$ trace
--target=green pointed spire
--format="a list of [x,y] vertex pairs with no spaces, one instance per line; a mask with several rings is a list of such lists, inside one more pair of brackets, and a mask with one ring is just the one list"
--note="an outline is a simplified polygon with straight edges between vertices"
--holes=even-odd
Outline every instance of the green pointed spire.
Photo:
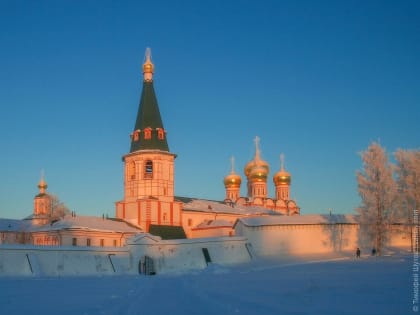
[[136,121],[133,133],[131,135],[131,147],[130,152],[133,152],[141,150],[160,150],[169,152],[169,149],[166,137],[166,132],[163,126],[158,104],[153,85],[153,78],[154,66],[151,61],[150,49],[146,49],[146,60],[143,66],[144,79],[142,92]]

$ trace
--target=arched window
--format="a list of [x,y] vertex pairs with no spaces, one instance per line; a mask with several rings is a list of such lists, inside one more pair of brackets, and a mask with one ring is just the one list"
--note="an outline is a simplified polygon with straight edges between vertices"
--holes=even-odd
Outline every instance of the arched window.
[[150,127],[148,127],[144,129],[144,139],[148,140],[151,139],[151,133],[152,131]]
[[144,178],[149,178],[149,179],[153,178],[153,162],[151,160],[147,160],[145,164],[144,174]]
[[136,130],[133,132],[133,136],[132,137],[133,141],[138,141],[139,139],[140,130],[136,129],[138,130]]
[[158,135],[158,139],[161,140],[165,139],[164,138],[164,130],[161,128],[157,128]]

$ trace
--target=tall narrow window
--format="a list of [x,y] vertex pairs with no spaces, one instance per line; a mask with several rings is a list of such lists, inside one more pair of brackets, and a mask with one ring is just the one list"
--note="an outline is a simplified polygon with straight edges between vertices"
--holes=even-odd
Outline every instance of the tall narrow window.
[[145,164],[144,177],[145,178],[149,179],[153,178],[153,162],[151,160],[147,160]]
[[104,239],[100,239],[100,246],[103,247],[104,247]]
[[135,130],[133,133],[133,141],[137,141],[139,140],[140,130]]
[[86,246],[91,246],[91,239],[88,238],[86,241]]
[[164,130],[161,128],[157,128],[158,135],[158,139],[161,140],[165,139],[164,138]]
[[72,238],[72,246],[77,246],[77,238]]
[[148,127],[144,129],[144,139],[148,140],[151,139],[151,133],[152,131],[150,127]]

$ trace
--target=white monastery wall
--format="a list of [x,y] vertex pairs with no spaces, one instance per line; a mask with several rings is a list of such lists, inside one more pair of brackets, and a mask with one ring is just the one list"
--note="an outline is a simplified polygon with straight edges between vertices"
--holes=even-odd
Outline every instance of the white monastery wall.
[[93,275],[101,275],[124,274],[131,273],[132,269],[129,263],[129,252],[125,250],[79,247],[48,247],[44,246],[40,247],[30,246],[9,246],[7,247],[0,247],[0,276],[71,276],[78,275],[82,276]]
[[[415,242],[415,236],[416,234],[414,230],[411,236],[410,233],[410,228],[406,226],[399,225],[395,225],[390,227],[390,232],[391,230],[390,236],[391,236],[388,240],[388,246],[409,249],[411,248],[411,245],[410,238],[413,237],[413,245]],[[414,226],[413,231],[415,228]]]
[[212,238],[189,240],[162,240],[158,237],[147,234],[140,234],[124,248],[105,247],[53,246],[6,245],[0,246],[0,276],[75,276],[139,274],[139,268],[147,255],[154,264],[154,273],[164,273],[186,271],[193,269],[205,269],[207,264],[203,249],[206,249],[212,263],[227,265],[242,263],[251,260],[250,255],[246,247],[246,239],[237,237],[223,238]]
[[251,244],[256,255],[263,256],[288,256],[312,254],[317,254],[347,251],[354,251],[357,247],[357,240],[358,226],[354,224],[326,225],[316,225],[270,226],[248,227],[238,223],[236,227],[236,235],[240,235],[246,237]]
[[203,251],[206,248],[212,263],[226,265],[242,263],[250,261],[251,257],[246,246],[246,239],[241,237],[208,238],[200,239],[168,240],[159,240],[159,238],[152,236],[146,236],[138,240],[134,240],[133,243],[128,245],[132,254],[133,266],[138,265],[140,261],[144,261],[144,256],[148,256],[153,259],[156,273],[163,273],[183,271],[194,269],[201,269],[206,268],[207,264]]
[[[364,251],[370,251],[373,245],[364,241],[358,224],[302,224],[288,225],[246,226],[239,220],[235,227],[236,235],[246,237],[252,245],[253,252],[259,256],[296,256],[312,254],[334,253],[341,252],[354,252],[358,246]],[[410,246],[410,235],[409,228],[396,225],[390,227],[385,246],[389,248],[395,247],[407,250]]]

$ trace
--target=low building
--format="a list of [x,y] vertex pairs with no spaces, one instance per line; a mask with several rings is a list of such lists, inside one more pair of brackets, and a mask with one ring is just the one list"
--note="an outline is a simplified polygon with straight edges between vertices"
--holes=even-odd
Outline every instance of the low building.
[[32,226],[26,229],[25,233],[30,235],[29,240],[26,244],[55,246],[86,246],[109,247],[120,247],[125,245],[127,239],[138,233],[142,233],[141,229],[121,220],[88,216],[84,216],[66,215],[66,216],[50,224],[39,226]]
[[183,211],[182,224],[188,238],[203,237],[228,236],[234,235],[234,224],[238,218],[255,216],[280,215],[279,213],[273,210],[259,206],[253,206],[222,202],[210,200],[198,199],[182,197],[177,197],[183,204]]
[[33,214],[22,220],[0,219],[0,234],[1,232],[0,244],[27,244],[45,246],[80,246],[119,247],[124,246],[127,239],[138,233],[144,232],[140,228],[120,219],[114,219],[103,216],[102,217],[86,216],[79,216],[74,213],[66,214],[67,211],[61,207],[59,212],[54,206],[56,197],[46,192],[47,185],[44,178],[42,177],[38,186],[40,192],[34,197],[34,207]]
[[[286,216],[274,216],[243,218],[238,219],[234,226],[236,235],[246,237],[251,244],[255,253],[260,256],[275,256],[279,257],[317,254],[340,253],[347,252],[354,253],[359,246],[365,252],[370,252],[373,246],[370,242],[366,241],[357,216],[353,215],[317,215]],[[391,247],[397,247],[403,249],[409,249],[410,245],[410,227],[398,224],[394,224],[387,227],[388,231],[388,238],[386,246]]]

